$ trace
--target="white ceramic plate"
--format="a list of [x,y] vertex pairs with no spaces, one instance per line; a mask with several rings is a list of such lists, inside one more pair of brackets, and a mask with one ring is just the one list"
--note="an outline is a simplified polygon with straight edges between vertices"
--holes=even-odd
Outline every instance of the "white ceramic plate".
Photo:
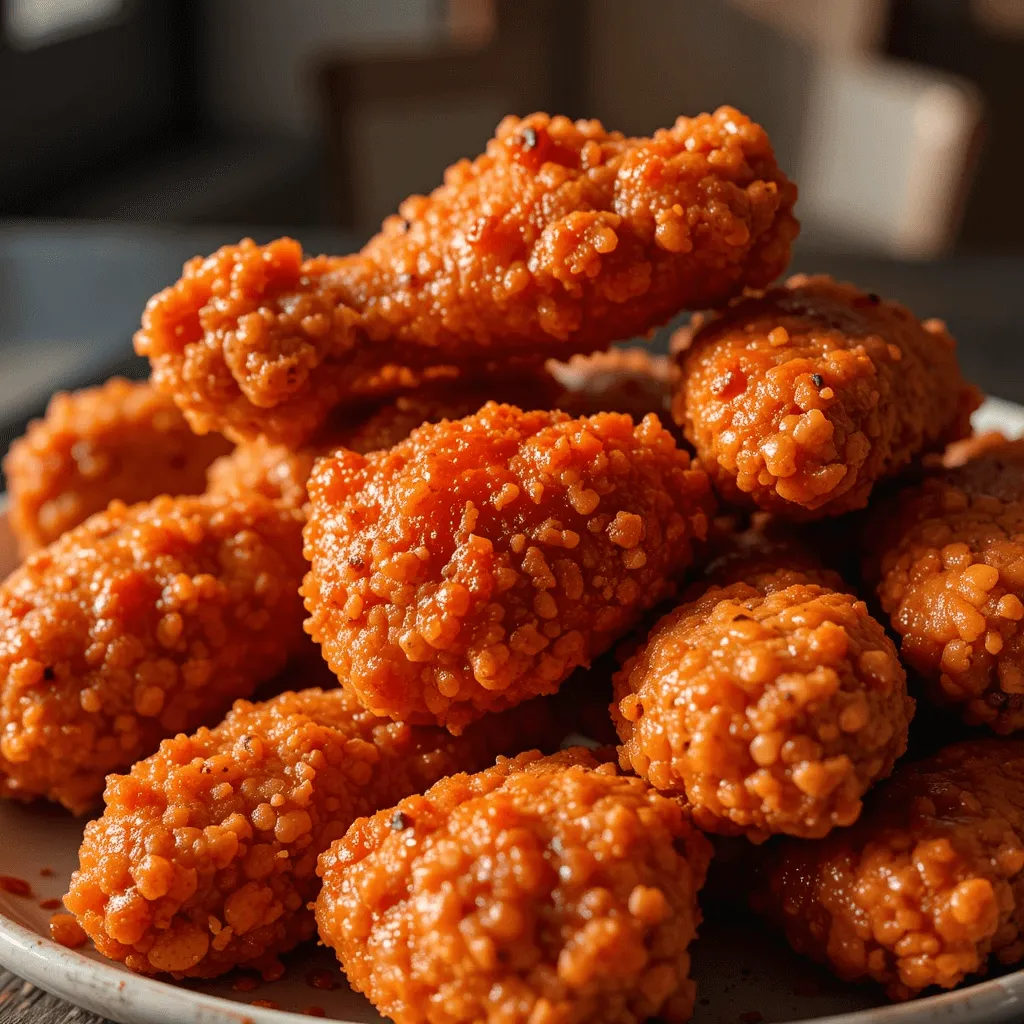
[[[123,1024],[293,1024],[311,1019],[306,1012],[314,1008],[349,1024],[373,1024],[382,1020],[367,1002],[345,986],[331,955],[312,946],[292,953],[283,979],[246,991],[236,988],[238,978],[178,985],[138,976],[86,949],[74,952],[50,941],[47,922],[53,911],[41,908],[39,902],[62,896],[76,862],[83,822],[47,805],[24,807],[4,802],[0,807],[0,874],[25,879],[35,889],[33,898],[14,896],[0,888],[0,964],[40,987]],[[693,1024],[724,1024],[813,1020],[821,1024],[1017,1024],[1024,1019],[1024,970],[948,993],[899,1005],[886,1005],[875,988],[843,985],[791,953],[780,940],[743,916],[727,922],[718,910],[693,946],[693,970],[700,992]],[[999,429],[1011,436],[1024,435],[1024,407],[991,398],[975,416],[976,430]],[[10,571],[16,561],[5,513],[0,518],[0,578]],[[312,971],[328,971],[340,985],[332,992],[311,986],[307,979]],[[279,1009],[252,1005],[253,1001],[272,1001]],[[717,870],[728,872],[728,864],[719,863]]]

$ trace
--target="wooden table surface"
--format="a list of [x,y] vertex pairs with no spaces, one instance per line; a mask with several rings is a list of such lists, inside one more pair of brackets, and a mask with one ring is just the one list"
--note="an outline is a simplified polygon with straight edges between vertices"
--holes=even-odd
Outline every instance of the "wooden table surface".
[[[250,232],[262,241],[277,232],[231,228],[156,229],[151,227],[17,223],[0,223],[0,355],[27,342],[35,346],[37,358],[45,359],[48,339],[61,339],[61,344],[78,344],[92,355],[79,380],[54,382],[75,387],[101,379],[130,359],[130,338],[146,296],[173,279],[184,258],[210,251],[222,242]],[[795,254],[794,270],[828,272],[907,303],[919,316],[942,316],[960,341],[959,354],[966,374],[990,393],[1024,403],[1024,256],[958,256],[930,264],[911,264],[823,252],[799,245]],[[102,1018],[45,993],[0,968],[0,1024],[103,1024]],[[20,432],[25,416],[37,414],[46,395],[24,394],[0,412],[0,455],[13,433]],[[309,250],[343,252],[356,248],[359,240],[330,232],[298,233]],[[67,301],[54,302],[52,288],[44,287],[58,275]]]
[[45,992],[0,967],[0,1024],[105,1024],[104,1019]]

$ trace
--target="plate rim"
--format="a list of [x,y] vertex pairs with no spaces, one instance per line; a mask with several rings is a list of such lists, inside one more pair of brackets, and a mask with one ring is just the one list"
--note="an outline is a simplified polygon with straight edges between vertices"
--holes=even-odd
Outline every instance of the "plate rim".
[[[124,1024],[293,1024],[311,1020],[307,1014],[244,1004],[156,978],[138,974],[112,962],[96,960],[63,946],[10,918],[0,907],[0,965],[17,976],[59,998]],[[926,1024],[937,1013],[952,1024],[1010,1024],[1024,1017],[1024,967],[1003,976],[981,980],[969,986],[918,999],[850,1012],[801,1020],[798,1024]],[[974,418],[975,430],[1004,429],[1024,436],[1024,405],[988,395]],[[0,524],[7,520],[7,496],[0,493]]]
[[[0,908],[0,964],[18,977],[72,1004],[123,1024],[184,1024],[189,1021],[199,1024],[306,1024],[313,1018],[306,1014],[249,1005],[199,991],[174,983],[138,974],[114,963],[95,960],[46,938],[10,918]],[[334,1024],[354,1024],[337,1020]]]

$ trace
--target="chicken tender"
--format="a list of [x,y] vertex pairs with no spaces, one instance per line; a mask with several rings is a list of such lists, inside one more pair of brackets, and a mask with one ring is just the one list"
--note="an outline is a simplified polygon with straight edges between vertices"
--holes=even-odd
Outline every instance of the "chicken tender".
[[[819,570],[792,567],[774,550],[774,570],[765,561],[766,552],[745,544],[737,553],[749,559],[722,560],[717,571],[732,583],[713,586],[660,619],[643,646],[617,672],[612,710],[620,739],[619,762],[665,793],[686,799],[694,821],[702,828],[727,835],[744,834],[757,843],[775,832],[816,839],[857,819],[866,790],[889,773],[905,749],[914,706],[894,646],[860,600],[827,584],[834,574]],[[745,563],[746,579],[737,577]]]
[[259,438],[239,445],[232,452],[215,460],[206,472],[209,492],[237,497],[255,493],[301,508],[307,500],[307,483],[316,459],[341,447],[363,454],[392,447],[404,439],[419,425],[468,416],[497,396],[528,409],[560,409],[574,415],[589,415],[603,411],[628,412],[637,422],[649,412],[666,415],[677,368],[671,360],[632,348],[576,357],[568,363],[549,363],[550,373],[536,372],[520,380],[480,382],[447,382],[427,386],[383,404],[362,419],[328,427],[319,434],[316,442],[294,449]]
[[1024,440],[994,448],[983,446],[980,455],[962,466],[924,479],[876,507],[864,532],[866,548],[865,578],[876,583],[879,601],[901,643],[902,658],[924,679],[930,699],[942,706],[957,708],[968,724],[985,724],[1001,735],[1024,728],[1024,518]]
[[204,490],[206,466],[231,448],[230,442],[217,434],[195,436],[171,399],[158,393],[148,384],[112,378],[100,387],[53,395],[43,418],[30,423],[25,436],[14,441],[3,465],[9,497],[9,521],[23,556],[46,545],[117,498],[129,503],[148,500],[160,494],[196,494]]
[[682,375],[672,411],[724,499],[739,505],[762,508],[788,519],[821,518],[864,507],[877,481],[894,476],[921,453],[937,449],[969,433],[969,415],[981,400],[978,391],[962,380],[952,340],[939,320],[917,321],[906,308],[823,276],[797,276],[781,287],[744,297],[700,327],[680,356]]
[[422,424],[462,418],[475,412],[497,395],[508,401],[516,401],[529,407],[552,408],[561,392],[554,378],[545,373],[537,372],[524,377],[487,382],[450,382],[426,386],[407,395],[401,395],[369,412],[366,416],[330,426],[319,434],[316,442],[294,449],[261,438],[239,445],[233,453],[216,461],[208,471],[209,491],[228,495],[246,495],[254,491],[296,507],[302,507],[307,499],[307,482],[317,458],[343,448],[362,454],[393,447]]
[[235,699],[249,694],[280,671],[290,656],[306,647],[298,589],[303,573],[300,515],[259,498],[227,501],[206,497],[161,497],[131,507],[117,501],[27,560],[0,587],[0,795],[25,799],[43,796],[81,813],[98,802],[107,773],[122,770],[155,750],[162,738],[218,720]]
[[587,665],[637,622],[645,611],[674,591],[674,578],[692,561],[694,542],[704,538],[712,505],[708,481],[652,415],[635,427],[628,416],[608,413],[576,421],[559,412],[528,412],[491,402],[473,417],[421,427],[395,448],[362,456],[345,450],[318,462],[309,484],[311,511],[303,539],[311,567],[303,586],[309,631],[338,677],[376,714],[414,722],[437,722],[456,732],[483,713],[510,707],[531,696],[554,692],[576,666]]
[[600,766],[579,748],[548,759],[528,753],[474,776],[456,775],[355,825],[321,857],[319,871],[325,881],[315,909],[321,940],[334,948],[351,985],[397,1024],[525,1024],[551,1020],[567,1024],[689,1020],[695,998],[687,951],[700,919],[697,900],[710,856],[710,844],[686,822],[678,804],[655,793],[640,779],[617,776],[612,765]]
[[348,423],[321,431],[316,441],[293,449],[283,444],[275,444],[262,437],[238,445],[233,452],[215,461],[208,470],[208,491],[231,497],[257,493],[295,508],[303,508],[307,502],[307,483],[316,460],[341,448],[363,453],[391,447],[406,437],[415,427],[449,417],[457,419],[475,411],[487,401],[487,397],[451,393],[443,397],[429,394],[412,393],[398,398],[373,412],[361,423]]
[[163,741],[158,752],[108,781],[104,815],[86,827],[78,868],[64,902],[103,954],[143,974],[169,973],[177,977],[212,977],[241,965],[275,976],[280,970],[277,957],[316,932],[309,904],[319,892],[316,858],[358,818],[424,789],[448,774],[485,768],[499,755],[538,745],[554,749],[562,736],[559,720],[548,701],[535,701],[502,715],[490,716],[457,739],[438,727],[418,728],[375,718],[347,690],[304,689],[258,704],[239,700],[221,725]]
[[248,240],[187,264],[182,279],[149,301],[135,351],[150,358],[156,385],[175,398],[196,431],[220,430],[237,441],[261,435],[294,448],[312,437],[334,407],[394,380],[428,371],[445,373],[489,366],[503,372],[510,359],[541,361],[608,347],[611,342],[644,333],[684,309],[719,304],[747,285],[764,287],[784,270],[798,225],[791,212],[797,191],[778,168],[766,132],[738,111],[724,107],[638,139],[607,131],[599,123],[538,114],[503,120],[482,156],[455,164],[431,196],[411,196],[359,254],[305,259],[298,243],[286,238],[261,247]]
[[1013,965],[1024,959],[1024,886],[1024,743],[990,739],[957,744],[922,762],[900,764],[892,778],[872,793],[860,821],[852,829],[836,831],[819,844],[786,840],[769,852],[764,883],[756,889],[751,902],[781,927],[796,950],[826,964],[843,980],[872,979],[884,985],[891,999],[906,999],[934,986],[950,989],[971,975],[984,973],[990,961]]

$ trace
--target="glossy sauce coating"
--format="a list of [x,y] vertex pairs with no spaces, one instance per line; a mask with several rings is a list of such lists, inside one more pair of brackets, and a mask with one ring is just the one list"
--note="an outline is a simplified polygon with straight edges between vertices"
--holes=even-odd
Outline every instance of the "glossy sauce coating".
[[906,308],[823,276],[797,276],[782,287],[744,297],[704,324],[681,354],[682,379],[672,410],[723,497],[735,504],[760,507],[788,519],[825,517],[864,507],[876,483],[896,474],[919,455],[968,434],[970,412],[980,403],[979,393],[964,382],[957,364],[953,341],[939,320],[918,321]]
[[1024,960],[1024,875],[1024,743],[983,739],[957,744],[922,762],[904,764],[870,796],[864,813],[854,828],[835,831],[819,844],[786,840],[771,850],[765,869],[765,882],[754,894],[754,905],[781,926],[795,950],[823,962],[844,980],[872,979],[884,985],[891,999],[906,999],[934,986],[949,988],[986,969],[991,959],[1008,965]]
[[984,444],[979,455],[958,468],[926,478],[878,506],[865,529],[866,577],[876,584],[879,600],[901,642],[902,657],[924,678],[930,698],[941,705],[957,708],[969,724],[984,723],[1000,734],[1024,728],[1024,520],[1024,442],[1017,441],[994,448]]
[[905,751],[913,701],[907,696],[905,675],[892,644],[863,603],[850,594],[819,585],[822,574],[787,568],[780,559],[773,572],[756,560],[749,563],[747,580],[710,588],[665,616],[615,677],[613,712],[620,739],[620,762],[664,792],[685,798],[695,823],[706,829],[761,841],[774,832],[816,838],[857,819],[866,789],[890,772],[896,759]]
[[207,497],[164,498],[129,507],[118,501],[32,556],[0,586],[0,794],[24,799],[45,796],[81,813],[99,800],[106,774],[123,769],[155,750],[162,738],[218,719],[233,702],[279,672],[289,657],[305,646],[298,586],[302,578],[301,517],[258,497],[230,502]]
[[220,726],[166,740],[155,754],[108,782],[104,815],[86,827],[79,863],[65,902],[103,954],[143,974],[169,973],[179,977],[213,977],[241,964],[273,976],[280,971],[278,956],[314,934],[313,916],[306,906],[317,896],[316,858],[361,815],[368,815],[457,771],[482,769],[498,755],[537,745],[553,748],[561,738],[563,728],[547,703],[535,702],[502,716],[492,716],[457,739],[439,728],[418,728],[373,717],[345,690],[304,689],[256,705],[240,700]]
[[160,494],[195,494],[204,490],[206,466],[230,449],[230,443],[218,435],[195,436],[171,399],[158,393],[148,384],[112,378],[101,386],[52,396],[43,419],[31,421],[24,436],[15,440],[3,462],[9,501],[9,521],[23,555],[46,545],[96,512],[104,509],[115,498],[130,503],[148,500]]
[[674,577],[692,561],[694,541],[704,538],[712,503],[705,473],[694,467],[653,415],[635,427],[629,417],[612,413],[573,421],[563,413],[532,412],[490,403],[474,416],[422,427],[389,451],[363,456],[343,451],[318,463],[310,482],[311,512],[304,536],[311,569],[303,585],[310,631],[335,673],[376,713],[410,721],[436,721],[456,731],[484,713],[508,707],[536,694],[553,693],[576,666],[587,665],[674,588]]
[[695,1000],[687,950],[700,918],[696,899],[711,854],[708,842],[686,822],[679,806],[635,778],[617,776],[612,765],[599,766],[585,751],[573,750],[544,760],[530,753],[474,776],[456,775],[355,825],[319,861],[324,885],[315,910],[321,939],[334,948],[351,984],[397,1024],[523,1024],[547,1021],[563,1024],[638,1024],[651,1017],[674,1022],[688,1021]]
[[507,365],[509,359],[563,358],[643,333],[681,310],[719,304],[746,285],[765,286],[783,271],[799,226],[791,213],[797,190],[779,170],[764,130],[731,107],[678,121],[650,138],[627,138],[598,123],[537,114],[505,118],[482,156],[454,164],[431,196],[410,196],[359,254],[305,259],[298,243],[286,238],[261,247],[247,241],[186,265],[182,279],[149,301],[135,349],[151,359],[154,382],[175,398],[197,431],[219,430],[240,441],[262,434],[293,447],[309,439],[337,405],[412,371]]

